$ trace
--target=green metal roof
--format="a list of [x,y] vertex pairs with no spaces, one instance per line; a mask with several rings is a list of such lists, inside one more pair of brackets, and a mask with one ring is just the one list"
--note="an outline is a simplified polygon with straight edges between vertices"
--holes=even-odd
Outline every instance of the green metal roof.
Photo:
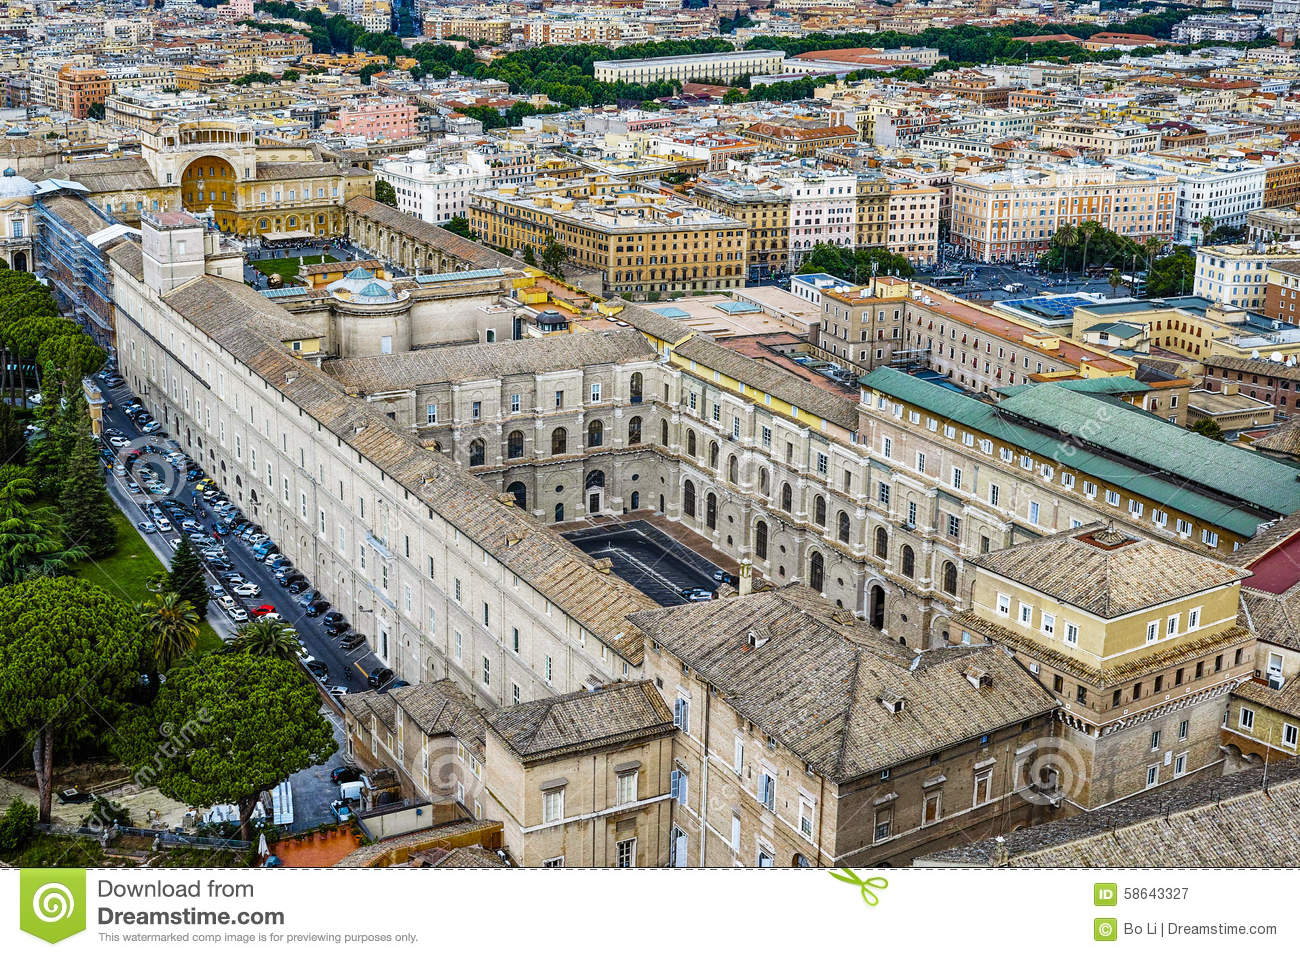
[[[997,406],[951,391],[891,368],[880,367],[862,378],[863,385],[924,409],[939,417],[985,434],[1044,459],[1095,477],[1099,480],[1246,537],[1253,536],[1265,517],[1245,506],[1232,504],[1191,488],[1174,477],[1158,474],[1157,467],[1141,468],[1088,449],[1066,444],[1062,439],[1011,419],[1002,412],[1009,404],[1047,391],[1044,397],[1049,403],[1055,395],[1065,395],[1086,403],[1094,412],[1093,419],[1112,421],[1131,411],[1145,435],[1151,433],[1153,424],[1161,426],[1162,433],[1180,433],[1184,430],[1142,414],[1140,410],[1106,403],[1098,410],[1099,400],[1052,385],[1039,385]],[[1275,464],[1259,455],[1204,439],[1216,446],[1215,452],[1241,452],[1248,457],[1250,470],[1259,462]],[[1229,498],[1243,498],[1236,482],[1217,486]],[[1296,469],[1282,467],[1289,476],[1293,494],[1300,500],[1300,484],[1296,480]],[[1116,431],[1108,427],[1105,435],[1089,440],[1100,445]],[[1158,444],[1168,444],[1169,434],[1161,434]],[[1287,514],[1300,506],[1292,505],[1279,513]]]
[[[1152,387],[1147,383],[1123,376],[1111,376],[1099,378],[1062,380],[1051,384],[1074,391],[1097,395],[1122,395],[1149,392]],[[1036,388],[1046,383],[1032,383],[1005,387],[995,390],[1002,396],[1009,397],[1030,389]]]
[[1113,334],[1122,339],[1127,339],[1139,335],[1142,330],[1136,326],[1119,322],[1103,323],[1089,327],[1085,332]]

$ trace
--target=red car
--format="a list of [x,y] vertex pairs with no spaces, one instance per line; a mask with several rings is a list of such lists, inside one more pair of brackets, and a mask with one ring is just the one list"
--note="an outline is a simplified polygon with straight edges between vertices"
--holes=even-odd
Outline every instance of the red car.
[[264,616],[276,612],[275,606],[268,604],[263,604],[251,610],[249,615],[255,618]]

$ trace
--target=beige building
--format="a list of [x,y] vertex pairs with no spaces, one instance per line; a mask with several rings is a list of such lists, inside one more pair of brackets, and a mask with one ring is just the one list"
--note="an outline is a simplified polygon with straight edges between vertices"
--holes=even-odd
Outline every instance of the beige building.
[[1222,774],[1219,732],[1228,692],[1255,672],[1254,636],[1239,619],[1240,583],[1247,573],[1224,562],[1095,522],[971,560],[975,567],[966,610],[954,617],[953,642],[990,641],[1007,646],[1058,700],[1062,739],[1057,783],[1070,807],[1086,811],[1199,772]]
[[1110,167],[1090,165],[1036,169],[1019,167],[954,178],[951,239],[966,255],[986,263],[1033,259],[1048,249],[1053,236],[1062,226],[1094,221],[1111,230],[1139,241],[1148,236],[1167,238],[1173,234],[1177,180],[1174,175],[1161,173],[1129,173]]
[[597,82],[610,83],[625,82],[645,85],[660,81],[713,81],[727,83],[740,77],[779,72],[785,56],[779,51],[751,50],[739,50],[731,52],[619,60],[603,60],[594,62],[594,75]]
[[1160,148],[1161,132],[1130,122],[1114,124],[1075,118],[1062,118],[1037,126],[1039,146],[1046,150],[1067,148],[1095,156],[1115,156],[1153,152]]

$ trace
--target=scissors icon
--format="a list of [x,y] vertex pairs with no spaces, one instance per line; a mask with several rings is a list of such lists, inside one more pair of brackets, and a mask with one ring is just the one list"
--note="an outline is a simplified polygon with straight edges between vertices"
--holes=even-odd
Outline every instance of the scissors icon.
[[869,906],[876,906],[879,902],[879,897],[872,889],[883,890],[889,886],[886,878],[878,876],[863,879],[855,874],[853,870],[846,867],[838,871],[829,872],[831,877],[859,888],[863,900]]

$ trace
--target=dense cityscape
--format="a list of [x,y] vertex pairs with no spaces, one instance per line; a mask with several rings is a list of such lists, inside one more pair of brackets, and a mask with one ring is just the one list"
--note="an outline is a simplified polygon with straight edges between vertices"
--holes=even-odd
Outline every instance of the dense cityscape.
[[526,0],[461,4],[420,0],[7,0],[0,22],[0,742],[0,862],[25,867],[1277,867],[1300,863],[1300,0],[1169,3],[955,0]]

